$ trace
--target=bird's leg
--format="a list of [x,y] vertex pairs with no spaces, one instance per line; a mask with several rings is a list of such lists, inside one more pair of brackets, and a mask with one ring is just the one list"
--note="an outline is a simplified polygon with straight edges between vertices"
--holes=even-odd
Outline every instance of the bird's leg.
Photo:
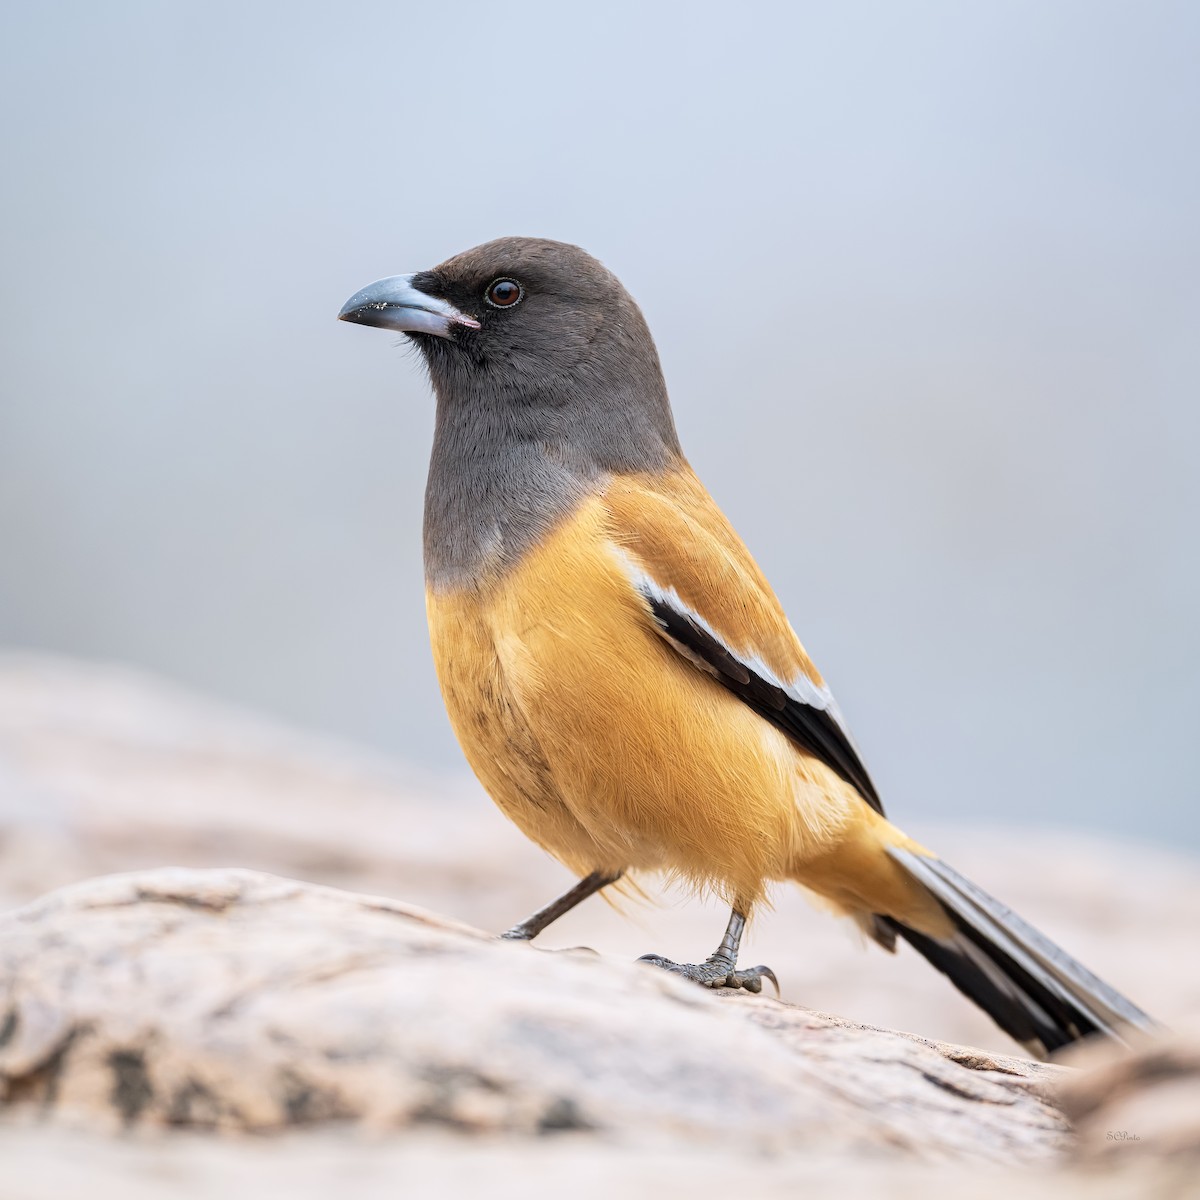
[[606,886],[620,879],[623,871],[594,871],[561,896],[536,912],[522,922],[500,935],[503,939],[518,940],[531,940],[557,919]]
[[726,931],[716,951],[703,964],[683,964],[672,962],[659,955],[651,954],[642,956],[639,961],[650,963],[677,975],[709,987],[743,988],[751,992],[761,992],[763,978],[770,979],[778,994],[779,984],[771,968],[761,965],[742,970],[737,970],[736,963],[741,938],[746,922],[745,914],[734,905]]

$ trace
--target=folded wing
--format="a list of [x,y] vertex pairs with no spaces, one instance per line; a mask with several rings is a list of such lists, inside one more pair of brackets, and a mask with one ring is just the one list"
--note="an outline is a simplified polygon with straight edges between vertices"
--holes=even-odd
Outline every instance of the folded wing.
[[613,515],[616,549],[633,586],[645,602],[657,632],[694,666],[705,672],[856,789],[870,806],[882,814],[882,804],[834,699],[787,620],[778,601],[744,545],[690,470],[662,479],[619,479],[610,486],[605,499]]

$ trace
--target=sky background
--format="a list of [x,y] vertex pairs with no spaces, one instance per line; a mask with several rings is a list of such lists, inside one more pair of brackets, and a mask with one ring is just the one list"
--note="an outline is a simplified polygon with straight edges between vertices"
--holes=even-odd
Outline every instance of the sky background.
[[616,271],[642,305],[658,342],[686,451],[761,563],[839,699],[892,814],[915,834],[932,821],[1044,823],[1198,848],[1200,402],[1200,5],[1098,2],[682,4],[140,3],[5,5],[0,49],[4,171],[0,172],[0,643],[145,665],[186,683],[450,772],[465,770],[437,695],[424,622],[419,526],[433,409],[421,370],[393,337],[335,322],[340,304],[368,280],[426,267],[495,235],[528,234],[579,242]]

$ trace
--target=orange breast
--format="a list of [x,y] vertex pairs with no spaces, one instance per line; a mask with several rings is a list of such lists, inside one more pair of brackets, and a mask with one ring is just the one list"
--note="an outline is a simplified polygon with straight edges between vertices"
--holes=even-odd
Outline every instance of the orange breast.
[[501,808],[534,840],[579,872],[600,867],[662,869],[746,903],[759,898],[766,880],[792,877],[798,862],[825,852],[865,807],[855,791],[679,655],[658,636],[622,565],[621,550],[629,546],[629,524],[614,520],[614,507],[597,495],[506,576],[477,588],[429,596],[429,617],[437,668],[451,719],[470,763]]

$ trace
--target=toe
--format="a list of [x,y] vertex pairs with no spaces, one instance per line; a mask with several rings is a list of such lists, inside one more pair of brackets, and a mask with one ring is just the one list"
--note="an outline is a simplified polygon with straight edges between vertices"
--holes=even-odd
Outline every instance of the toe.
[[781,991],[777,977],[772,969],[764,965],[759,965],[745,972],[746,979],[742,986],[755,993],[761,993],[764,979],[770,980],[778,997]]
[[636,961],[640,963],[646,963],[657,967],[664,970],[670,971],[678,965],[673,962],[658,954],[648,953],[639,957]]

